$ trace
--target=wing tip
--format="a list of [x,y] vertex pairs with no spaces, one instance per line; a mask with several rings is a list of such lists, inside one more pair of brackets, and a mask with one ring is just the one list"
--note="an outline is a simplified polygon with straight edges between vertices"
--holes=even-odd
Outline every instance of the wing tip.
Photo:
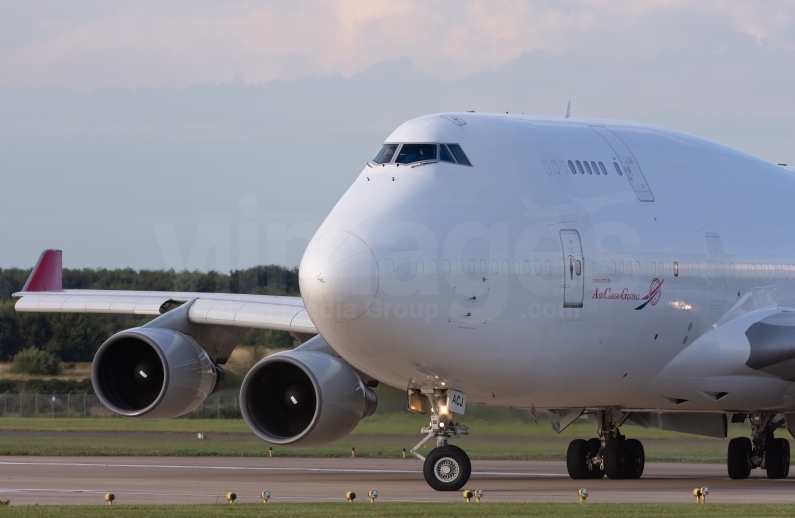
[[23,288],[21,292],[63,291],[62,276],[62,250],[48,249],[42,252],[37,262]]

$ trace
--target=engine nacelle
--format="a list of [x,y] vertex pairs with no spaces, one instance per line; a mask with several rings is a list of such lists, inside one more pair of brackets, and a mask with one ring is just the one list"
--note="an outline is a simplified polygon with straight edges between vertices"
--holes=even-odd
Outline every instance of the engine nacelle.
[[377,402],[375,393],[363,383],[352,368],[340,358],[320,352],[295,350],[272,355],[258,362],[245,377],[241,389],[241,412],[248,425],[255,434],[269,443],[284,445],[299,444],[305,446],[326,444],[347,436],[361,420],[371,415],[375,411]]
[[168,329],[142,327],[126,330],[114,335],[102,344],[96,354],[92,366],[92,383],[95,391],[102,404],[121,416],[155,419],[176,417],[189,412],[198,407],[223,379],[223,373],[210,359],[207,354],[190,336]]

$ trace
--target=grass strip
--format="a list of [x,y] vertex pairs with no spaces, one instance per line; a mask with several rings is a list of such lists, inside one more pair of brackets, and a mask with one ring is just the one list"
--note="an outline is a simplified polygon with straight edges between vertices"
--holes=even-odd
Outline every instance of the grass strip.
[[[0,436],[0,455],[67,456],[191,456],[267,457],[269,444],[257,439],[224,440],[222,436],[203,440],[179,438],[75,437],[62,434],[54,437],[40,436]],[[464,438],[454,441],[475,460],[565,460],[568,439],[548,440],[530,440],[521,442]],[[401,458],[403,447],[408,451],[414,444],[414,438],[399,439],[393,438],[374,439],[350,437],[326,446],[307,448],[292,448],[275,446],[273,452],[276,457],[350,457],[352,448],[356,448],[356,457]],[[726,443],[722,441],[698,442],[644,440],[647,462],[682,462],[715,463],[725,462]]]
[[[242,419],[193,419],[181,418],[158,420],[147,420],[119,418],[0,417],[0,430],[61,431],[153,432],[168,433],[252,433]],[[571,425],[559,435],[553,431],[549,424],[543,421],[537,424],[497,419],[470,418],[466,419],[462,416],[461,421],[470,427],[472,436],[495,436],[532,439],[537,438],[575,438],[596,436],[596,422],[582,420]],[[402,435],[419,440],[421,427],[427,425],[428,417],[403,412],[374,415],[362,421],[354,431],[352,435]],[[683,439],[710,442],[723,442],[722,440],[661,430],[627,426],[621,429],[627,435],[641,440],[654,439]],[[750,436],[750,426],[733,425],[729,427],[729,437]]]
[[[256,438],[242,420],[191,419],[145,420],[118,418],[32,418],[0,417],[0,431],[34,431],[53,432],[53,436],[0,435],[0,455],[103,456],[230,456],[261,457],[268,456],[268,444]],[[456,440],[456,444],[465,449],[473,459],[504,460],[563,460],[570,439],[595,436],[595,423],[587,421],[574,423],[558,436],[548,425],[476,418],[466,422],[471,426],[472,434]],[[354,446],[358,457],[401,457],[403,448],[408,450],[420,440],[419,428],[425,423],[425,417],[406,413],[388,413],[367,418],[345,440],[321,447],[305,448],[274,447],[274,455],[300,457],[347,457]],[[626,427],[621,430],[630,437],[643,440],[648,462],[678,462],[725,463],[727,441],[652,429]],[[192,437],[129,437],[134,434],[147,432],[165,434],[192,434],[203,432],[209,438],[201,441]],[[97,437],[80,437],[78,432],[127,433],[127,436]],[[741,436],[748,431],[746,427],[730,426],[729,437]],[[777,436],[788,436],[787,432],[778,432]],[[226,434],[238,434],[234,437],[224,438]]]
[[588,504],[524,503],[485,503],[477,504],[453,503],[357,503],[269,503],[266,508],[263,504],[163,505],[66,506],[11,506],[1,510],[2,517],[17,518],[86,518],[111,516],[118,518],[145,516],[149,518],[167,517],[172,518],[232,517],[239,518],[268,516],[273,517],[430,517],[446,516],[467,517],[511,517],[516,516],[597,517],[610,516],[614,518],[642,516],[646,518],[681,516],[714,517],[767,517],[794,516],[795,505],[775,504],[607,504],[600,503]]

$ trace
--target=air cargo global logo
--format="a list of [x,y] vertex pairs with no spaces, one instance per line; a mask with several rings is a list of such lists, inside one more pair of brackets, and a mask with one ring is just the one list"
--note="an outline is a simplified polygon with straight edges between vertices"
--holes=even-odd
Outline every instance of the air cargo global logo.
[[631,293],[627,287],[618,292],[609,287],[605,287],[604,289],[596,288],[594,293],[591,299],[614,300],[621,300],[644,301],[634,310],[641,310],[649,304],[656,306],[661,296],[661,288],[663,281],[655,277],[651,283],[648,293],[644,295],[640,293]]

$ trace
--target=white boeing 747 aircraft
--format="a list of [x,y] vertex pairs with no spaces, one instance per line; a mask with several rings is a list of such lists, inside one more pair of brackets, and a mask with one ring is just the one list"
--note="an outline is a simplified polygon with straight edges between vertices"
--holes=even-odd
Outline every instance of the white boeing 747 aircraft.
[[[244,418],[255,434],[274,445],[317,445],[343,438],[376,409],[374,387],[380,382],[407,391],[408,410],[430,415],[422,440],[411,453],[424,460],[424,478],[436,490],[457,490],[467,482],[471,469],[467,454],[447,441],[470,432],[461,422],[468,404],[507,406],[548,412],[558,432],[580,417],[594,420],[594,438],[571,441],[566,462],[571,478],[640,478],[646,462],[642,445],[624,424],[726,438],[727,422],[749,423],[753,438],[733,438],[728,444],[728,473],[733,478],[747,478],[753,468],[764,469],[771,479],[789,475],[789,444],[773,431],[795,430],[795,243],[790,243],[795,176],[786,169],[716,143],[666,129],[618,121],[470,113],[428,115],[409,121],[394,131],[330,213],[309,244],[300,265],[300,298],[225,294],[62,290],[60,250],[44,251],[16,305],[17,311],[158,314],[148,325],[117,333],[101,345],[93,362],[92,381],[98,397],[111,410],[129,418],[169,418],[189,412],[223,383],[223,364],[248,328],[285,329],[302,343],[297,349],[266,357],[248,372],[239,395]],[[428,440],[437,442],[425,459],[416,451]]]

